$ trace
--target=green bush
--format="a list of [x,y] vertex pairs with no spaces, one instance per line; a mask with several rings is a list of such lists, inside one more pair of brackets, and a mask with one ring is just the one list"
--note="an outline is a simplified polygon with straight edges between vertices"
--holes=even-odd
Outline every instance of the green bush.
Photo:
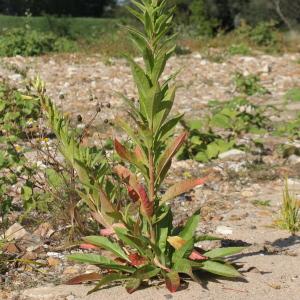
[[70,51],[75,49],[75,43],[63,38],[59,38],[52,33],[43,33],[33,30],[26,28],[17,28],[7,32],[0,36],[0,56],[14,56],[18,55],[27,56],[34,56],[43,54],[51,52],[64,51]]
[[259,95],[264,95],[269,93],[269,91],[261,84],[261,80],[260,77],[254,74],[245,75],[239,72],[236,72],[234,79],[235,87],[237,92],[244,94],[248,96]]
[[33,134],[40,114],[40,108],[39,101],[35,98],[29,95],[23,94],[13,89],[6,83],[0,81],[0,215],[4,218],[11,209],[14,192],[12,187],[17,184],[21,184],[24,203],[32,201],[34,196],[32,190],[35,184],[32,178],[35,171],[35,167],[27,164],[27,160],[25,157],[26,148],[24,142],[27,138]]

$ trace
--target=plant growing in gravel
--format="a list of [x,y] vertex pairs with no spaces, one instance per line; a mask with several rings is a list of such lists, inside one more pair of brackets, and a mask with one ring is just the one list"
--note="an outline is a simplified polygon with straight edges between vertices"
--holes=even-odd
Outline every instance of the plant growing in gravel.
[[13,207],[12,201],[16,191],[13,187],[17,185],[21,186],[22,190],[22,198],[25,208],[27,203],[34,200],[35,195],[31,194],[35,185],[33,177],[36,172],[36,168],[33,164],[29,164],[25,156],[26,148],[25,143],[30,137],[36,133],[37,122],[40,115],[40,108],[39,101],[28,93],[22,93],[10,87],[8,83],[4,82],[0,82],[0,216],[4,225],[5,217]]
[[[201,162],[207,162],[215,158],[220,154],[229,150],[237,147],[237,138],[241,136],[241,134],[248,133],[263,134],[270,128],[271,124],[269,118],[265,115],[266,111],[269,107],[260,107],[251,103],[251,102],[244,98],[236,97],[227,102],[213,101],[209,101],[210,112],[202,120],[198,119],[183,121],[181,122],[184,128],[190,132],[189,138],[179,153],[178,158],[183,159],[191,158]],[[239,147],[246,148],[242,145],[239,145]]]
[[281,216],[277,223],[281,228],[286,229],[293,235],[295,235],[298,230],[299,232],[300,228],[300,202],[294,195],[290,193],[288,184],[288,180],[286,180],[284,189],[283,194],[281,209]]
[[[114,142],[115,150],[125,163],[114,166],[113,171],[120,178],[132,202],[125,206],[116,206],[107,196],[96,181],[91,181],[89,170],[84,170],[84,177],[80,180],[86,180],[86,194],[82,194],[83,198],[97,193],[99,213],[106,221],[101,236],[89,236],[84,238],[86,248],[95,249],[102,248],[112,253],[109,257],[97,254],[71,254],[68,259],[98,265],[104,272],[100,275],[83,275],[76,281],[99,281],[91,293],[112,282],[125,282],[127,291],[132,294],[143,282],[158,279],[164,280],[168,289],[173,293],[180,287],[181,279],[187,276],[198,281],[196,271],[200,270],[227,277],[239,277],[239,273],[224,257],[240,252],[243,248],[239,247],[221,248],[205,252],[195,246],[196,242],[214,238],[196,234],[200,216],[199,211],[190,217],[183,228],[174,228],[173,217],[169,204],[172,199],[196,186],[204,183],[205,179],[187,180],[173,185],[162,196],[160,189],[170,169],[173,158],[187,138],[187,132],[174,136],[174,128],[183,115],[170,117],[176,90],[176,85],[172,83],[175,74],[166,79],[161,77],[169,58],[176,49],[173,42],[174,36],[168,36],[172,24],[173,12],[167,5],[167,1],[144,0],[140,2],[132,1],[136,8],[129,7],[129,11],[140,20],[144,27],[143,32],[131,27],[127,27],[130,36],[144,58],[144,68],[127,56],[138,91],[139,100],[137,106],[124,96],[133,124],[129,124],[120,118],[117,123],[130,137],[133,147],[129,148],[116,139]],[[77,153],[78,146],[73,143],[69,147],[68,143],[62,146],[62,150],[66,151],[65,147],[71,151],[71,159],[78,163],[80,173],[82,166],[72,152]]]
[[235,88],[238,92],[249,96],[258,95],[264,95],[269,93],[269,91],[261,84],[259,76],[253,74],[245,75],[237,71],[234,77]]

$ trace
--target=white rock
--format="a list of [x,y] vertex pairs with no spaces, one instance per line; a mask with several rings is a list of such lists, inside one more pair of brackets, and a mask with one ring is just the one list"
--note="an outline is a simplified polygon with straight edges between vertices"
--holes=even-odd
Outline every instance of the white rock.
[[299,164],[300,162],[300,157],[296,155],[291,155],[288,159],[289,164],[294,165]]
[[28,235],[28,233],[23,227],[23,226],[18,223],[16,223],[9,227],[8,229],[5,233],[5,236],[8,241],[17,240],[21,240],[24,236]]
[[22,75],[18,74],[12,74],[14,75],[10,75],[9,78],[10,80],[15,81],[21,81],[22,79]]
[[230,150],[226,152],[219,154],[219,158],[222,159],[232,158],[234,157],[241,156],[245,156],[246,154],[245,152],[237,149],[233,149],[231,150]]
[[216,228],[216,232],[217,234],[228,235],[232,235],[233,231],[231,227],[225,226],[219,226]]

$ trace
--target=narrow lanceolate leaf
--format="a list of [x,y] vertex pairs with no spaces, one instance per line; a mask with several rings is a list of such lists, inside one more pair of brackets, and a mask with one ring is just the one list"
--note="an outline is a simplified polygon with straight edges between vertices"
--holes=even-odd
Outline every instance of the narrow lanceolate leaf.
[[187,192],[197,186],[205,184],[206,178],[202,178],[204,179],[195,179],[187,180],[177,183],[168,189],[166,193],[162,196],[161,201],[161,203],[171,200],[180,195]]
[[180,233],[179,236],[186,241],[191,239],[194,238],[195,233],[197,228],[200,221],[200,211],[197,211],[188,219],[184,227]]
[[187,138],[188,134],[185,132],[179,136],[169,145],[160,158],[158,162],[157,171],[157,179],[160,175],[160,174],[164,172],[164,168],[169,165],[169,163],[176,154]]
[[171,272],[166,274],[165,278],[166,282],[166,286],[171,293],[173,293],[177,291],[180,286],[180,277],[178,273],[173,271]]
[[208,258],[219,258],[228,256],[236,254],[241,252],[246,248],[244,247],[228,247],[224,248],[217,248],[207,252],[203,255],[210,257]]
[[203,262],[201,267],[199,268],[201,269],[214,274],[226,277],[232,277],[232,278],[236,277],[240,277],[241,275],[233,266],[225,263],[221,263],[214,261],[213,261],[208,260]]
[[125,275],[117,273],[114,273],[107,275],[100,280],[98,284],[97,284],[95,288],[88,292],[88,295],[99,290],[101,287],[109,284],[113,282],[122,281],[126,280],[130,277],[127,275]]
[[131,267],[123,265],[118,264],[112,260],[100,255],[90,254],[85,254],[79,253],[81,254],[73,254],[68,256],[68,259],[84,263],[93,264],[98,265],[106,269],[109,269],[122,271],[132,273],[135,269]]
[[82,239],[85,239],[83,240],[94,245],[105,249],[112,252],[114,254],[118,257],[130,262],[130,261],[128,257],[124,252],[120,246],[116,243],[112,243],[108,238],[101,236],[88,236]]
[[132,278],[128,280],[125,287],[127,292],[130,294],[134,292],[139,288],[142,283],[142,280],[138,278]]
[[75,285],[87,282],[97,281],[101,280],[102,277],[103,276],[98,273],[91,273],[87,274],[83,274],[75,277],[71,279],[66,282],[67,285]]
[[144,173],[146,172],[145,169],[144,165],[140,162],[142,161],[138,161],[137,158],[134,153],[130,151],[124,146],[116,139],[115,139],[114,143],[115,149],[118,154],[122,159],[127,161],[135,165]]

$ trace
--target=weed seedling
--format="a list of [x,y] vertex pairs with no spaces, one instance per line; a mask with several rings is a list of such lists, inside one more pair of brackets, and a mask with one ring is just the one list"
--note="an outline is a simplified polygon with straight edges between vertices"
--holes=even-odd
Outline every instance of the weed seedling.
[[291,194],[289,190],[288,182],[286,179],[283,194],[281,209],[281,214],[280,218],[277,222],[280,228],[282,228],[287,230],[293,235],[297,234],[295,233],[300,230],[300,205],[299,200],[296,199],[295,195]]

